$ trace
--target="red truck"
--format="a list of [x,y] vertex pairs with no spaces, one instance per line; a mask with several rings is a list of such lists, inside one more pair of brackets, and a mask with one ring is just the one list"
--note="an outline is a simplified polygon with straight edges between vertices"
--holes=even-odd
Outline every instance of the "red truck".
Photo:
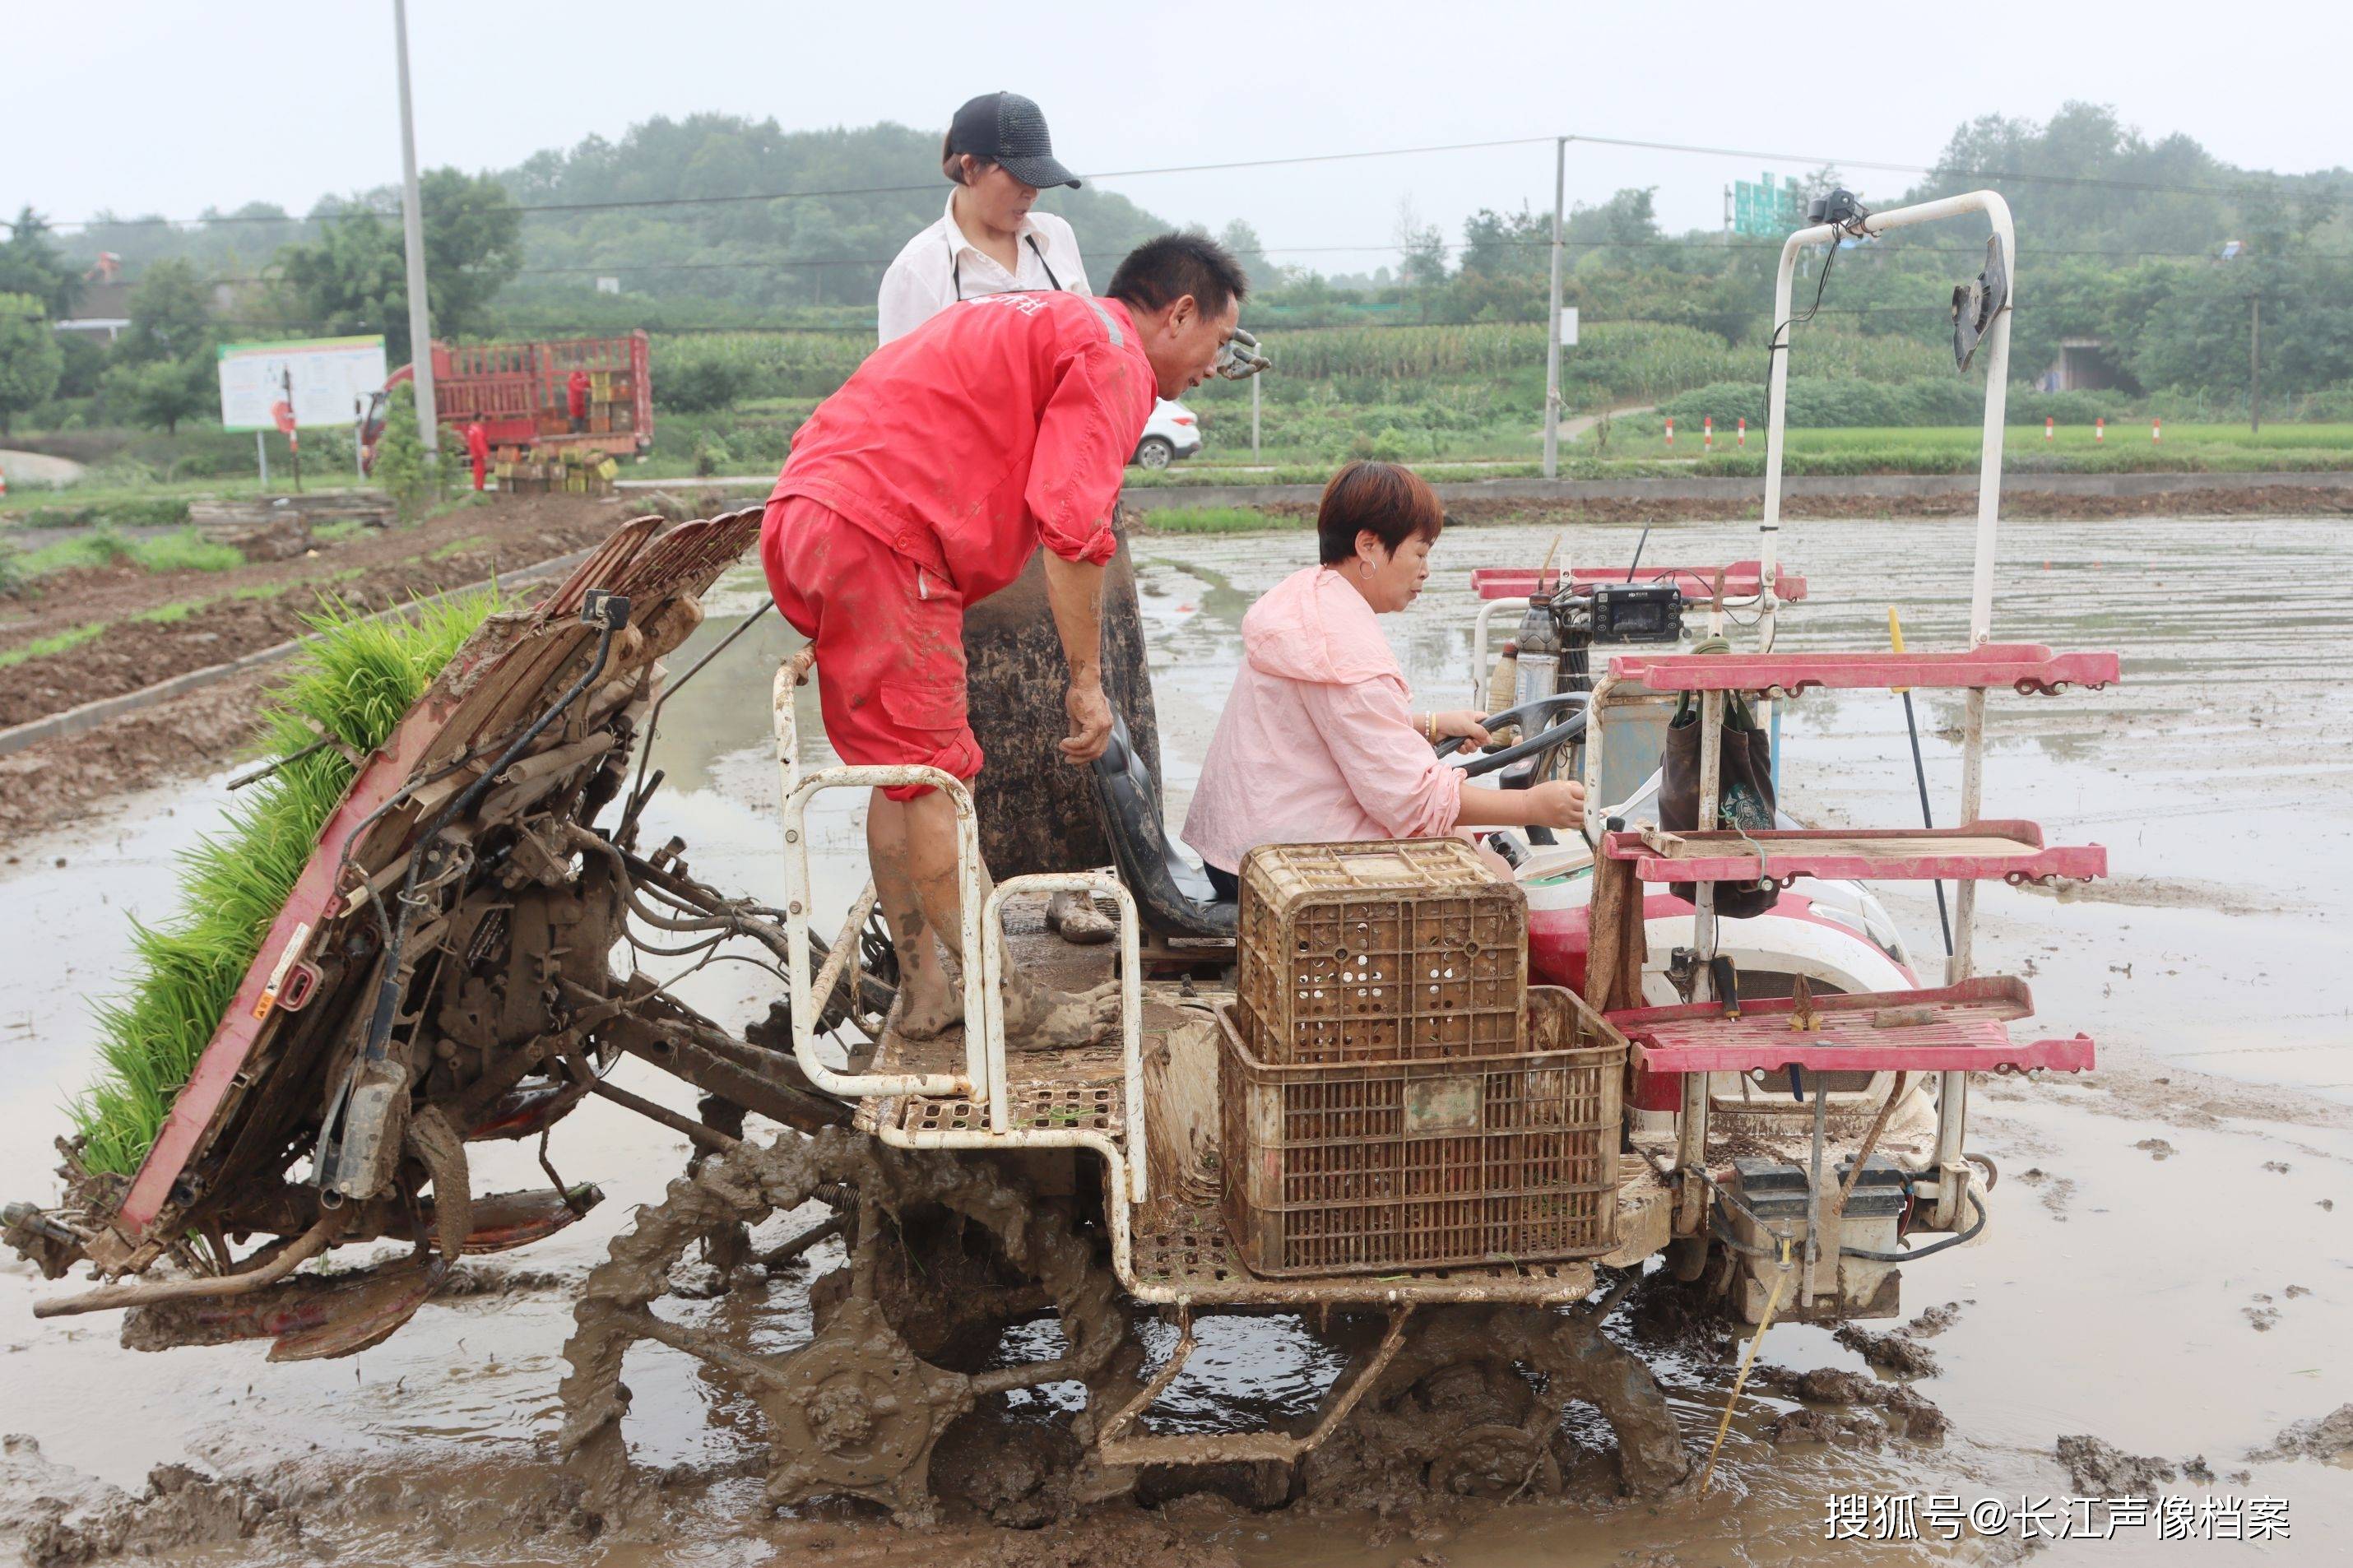
[[[651,447],[653,427],[648,332],[638,329],[620,337],[452,346],[435,341],[431,348],[438,419],[445,449],[463,451],[463,426],[478,418],[485,426],[492,449],[526,454],[535,448],[592,448],[612,455],[642,455]],[[413,377],[413,365],[402,365],[372,399],[362,433],[364,464],[371,469],[390,391]],[[568,384],[575,371],[585,372],[589,381],[585,417],[575,422],[569,413]]]

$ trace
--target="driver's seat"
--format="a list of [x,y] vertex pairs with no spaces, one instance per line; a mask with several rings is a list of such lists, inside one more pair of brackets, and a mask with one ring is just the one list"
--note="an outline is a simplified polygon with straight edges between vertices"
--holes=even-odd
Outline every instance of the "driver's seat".
[[1150,773],[1134,751],[1123,719],[1114,714],[1110,744],[1092,766],[1119,875],[1136,900],[1142,925],[1163,937],[1232,939],[1236,936],[1238,905],[1219,900],[1206,876],[1186,860],[1166,834],[1158,793]]

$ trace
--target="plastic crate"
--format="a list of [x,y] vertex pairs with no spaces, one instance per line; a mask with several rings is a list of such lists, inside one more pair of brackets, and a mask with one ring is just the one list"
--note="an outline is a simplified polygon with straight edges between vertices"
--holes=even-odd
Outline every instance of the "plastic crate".
[[1556,1260],[1597,1255],[1616,1246],[1616,1194],[1625,1039],[1568,991],[1540,986],[1526,993],[1529,1051],[1470,1060],[1278,1066],[1262,1062],[1240,1038],[1231,1005],[1221,1005],[1219,1088],[1224,1218],[1245,1263],[1255,1274],[1280,1278]]
[[1280,1065],[1473,1058],[1522,1050],[1522,995],[1527,985],[1525,897],[1516,886],[1495,879],[1468,844],[1455,837],[1421,840],[1261,846],[1246,856],[1240,879],[1237,1007],[1242,1039],[1261,1061]]

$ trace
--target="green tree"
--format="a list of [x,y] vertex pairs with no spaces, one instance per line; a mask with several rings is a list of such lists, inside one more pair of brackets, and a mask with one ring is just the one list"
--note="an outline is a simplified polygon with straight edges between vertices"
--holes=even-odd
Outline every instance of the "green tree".
[[115,357],[126,364],[198,358],[211,362],[216,340],[210,314],[208,288],[192,263],[184,258],[170,258],[152,263],[132,288],[128,304],[130,324],[116,345]]
[[117,343],[100,384],[111,413],[174,435],[180,422],[199,417],[218,406],[216,335],[210,316],[207,285],[189,260],[175,257],[151,263],[132,289],[129,302],[130,324]]
[[1242,219],[1237,218],[1228,222],[1219,235],[1219,240],[1241,265],[1254,291],[1277,285],[1281,281],[1279,271],[1265,255],[1261,239],[1252,225]]
[[375,446],[372,476],[389,496],[402,522],[419,521],[439,498],[439,471],[427,462],[420,436],[413,384],[405,381],[393,388],[387,401],[385,427]]
[[78,270],[49,238],[49,227],[28,205],[20,210],[6,240],[0,243],[0,294],[24,294],[33,296],[51,320],[69,317],[82,285]]
[[26,293],[0,292],[0,434],[7,434],[16,416],[46,403],[56,391],[64,357],[41,300]]
[[1423,222],[1409,196],[1400,201],[1393,236],[1401,258],[1400,273],[1408,289],[1426,289],[1444,282],[1447,275],[1446,244],[1441,231],[1435,225]]
[[1577,205],[1566,218],[1566,238],[1588,247],[1603,246],[1624,250],[1652,244],[1662,237],[1654,212],[1655,187],[1620,188],[1608,201],[1594,206]]
[[176,434],[177,425],[217,408],[218,392],[214,362],[194,356],[186,359],[162,359],[120,363],[108,369],[101,382],[109,410],[139,425],[163,427],[167,434]]
[[[400,224],[358,199],[327,217],[319,243],[284,247],[279,253],[281,288],[292,310],[314,331],[385,333],[389,357],[397,362],[414,358],[408,330],[405,252]],[[519,269],[522,259],[521,214],[497,179],[445,168],[430,171],[421,181],[429,310],[434,331],[453,338],[480,329],[489,303]]]

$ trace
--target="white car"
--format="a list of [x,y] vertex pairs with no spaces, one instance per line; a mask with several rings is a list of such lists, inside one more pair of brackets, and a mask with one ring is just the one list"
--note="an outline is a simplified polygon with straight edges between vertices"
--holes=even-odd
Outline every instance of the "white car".
[[1164,469],[1176,458],[1188,458],[1201,449],[1202,440],[1196,416],[1180,403],[1163,399],[1157,401],[1130,462],[1149,470]]

